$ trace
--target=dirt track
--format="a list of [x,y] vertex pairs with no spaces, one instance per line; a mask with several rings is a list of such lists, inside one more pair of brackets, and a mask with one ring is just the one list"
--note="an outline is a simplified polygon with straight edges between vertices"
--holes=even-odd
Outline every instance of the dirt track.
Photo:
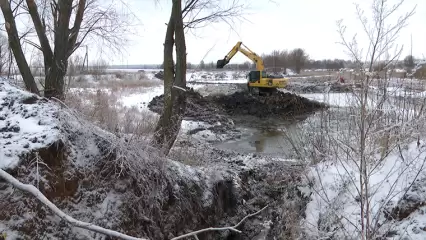
[[[245,92],[236,92],[230,95],[208,96],[204,97],[192,89],[187,92],[187,104],[184,119],[189,120],[201,121],[213,124],[220,122],[223,127],[214,129],[216,131],[222,131],[231,129],[232,123],[230,120],[236,117],[240,118],[245,116],[256,117],[261,119],[273,117],[292,118],[299,115],[303,115],[327,107],[326,105],[321,103],[304,98],[294,94],[279,92],[271,97],[262,96],[254,97]],[[150,110],[157,113],[161,113],[163,106],[163,95],[155,97],[148,105]]]

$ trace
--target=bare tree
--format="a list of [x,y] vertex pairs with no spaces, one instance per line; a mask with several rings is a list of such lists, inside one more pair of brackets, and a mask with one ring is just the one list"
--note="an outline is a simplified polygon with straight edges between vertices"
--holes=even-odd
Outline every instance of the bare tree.
[[[27,89],[32,92],[39,94],[39,90],[32,75],[23,51],[23,47],[21,41],[23,39],[29,44],[43,53],[45,74],[44,97],[55,97],[61,99],[64,97],[64,77],[67,71],[69,57],[79,48],[84,41],[92,39],[100,40],[104,45],[107,44],[110,49],[117,49],[121,48],[126,40],[126,32],[128,32],[127,17],[117,11],[117,1],[83,0],[46,0],[38,2],[31,0],[21,1],[17,2],[13,1],[1,0],[0,4],[6,24],[5,24],[9,39],[10,44],[20,71]],[[30,17],[33,27],[23,33],[18,32],[15,19],[19,17]],[[27,37],[33,28],[36,33],[36,39],[32,39]],[[19,10],[19,14],[13,14]]]
[[411,69],[415,67],[415,60],[413,56],[411,55],[409,55],[405,57],[404,60],[404,66],[409,69],[411,70]]
[[205,69],[205,62],[202,60],[201,59],[199,66],[200,69],[203,70]]
[[290,59],[291,65],[294,69],[296,73],[300,73],[301,70],[305,65],[308,60],[308,56],[304,50],[300,48],[296,48],[289,53],[289,57]]
[[262,57],[264,61],[264,63],[267,68],[271,68],[273,72],[279,72],[282,70],[286,71],[286,69],[289,65],[290,60],[289,58],[289,54],[287,50],[281,50],[283,51],[277,50],[275,50],[268,54],[264,54]]
[[[164,60],[163,64],[164,72],[164,108],[156,128],[153,141],[153,144],[162,148],[165,154],[168,154],[176,139],[186,107],[186,97],[185,93],[186,89],[186,56],[185,29],[189,30],[201,27],[208,23],[223,21],[232,27],[232,19],[241,16],[241,12],[244,6],[235,0],[228,6],[224,8],[221,0],[187,0],[182,7],[182,0],[172,0],[172,10],[167,27],[164,46]],[[176,45],[176,65],[174,68],[173,59],[173,46]]]
[[[335,160],[338,178],[338,186],[342,188],[335,197],[327,194],[324,185],[323,177],[318,173],[319,178],[317,193],[331,210],[318,221],[316,228],[326,231],[330,228],[336,227],[333,233],[328,232],[336,238],[355,239],[378,239],[392,229],[384,229],[386,221],[384,214],[386,207],[401,191],[395,186],[401,186],[405,181],[401,179],[407,171],[412,171],[410,182],[414,182],[420,172],[424,170],[425,159],[414,156],[410,159],[404,159],[403,146],[409,142],[412,136],[417,136],[419,130],[424,128],[423,104],[405,99],[401,100],[397,94],[389,92],[390,82],[392,71],[391,67],[400,56],[403,48],[396,45],[400,33],[414,13],[415,7],[392,23],[391,19],[405,1],[400,0],[392,6],[387,0],[373,0],[371,6],[372,14],[370,22],[361,7],[356,5],[358,16],[369,44],[363,50],[356,37],[347,40],[346,29],[342,21],[338,21],[338,28],[341,39],[341,44],[356,63],[360,79],[359,83],[360,87],[352,93],[350,105],[347,109],[346,118],[339,119],[338,123],[344,122],[344,129],[336,129],[331,124],[327,127],[333,128],[321,139],[325,142],[316,150],[321,153],[322,157],[327,156]],[[356,217],[345,215],[344,211],[336,213],[339,209],[346,207],[337,204],[336,199],[342,196],[346,197],[342,204],[351,204],[359,213]],[[386,74],[377,80],[373,79],[375,67]],[[389,186],[389,192],[382,196],[376,196],[384,185]],[[413,184],[407,183],[402,188],[402,196],[410,189]],[[383,180],[372,177],[379,172],[383,172]],[[388,158],[391,153],[398,157]],[[387,163],[388,168],[383,166]],[[356,203],[352,202],[355,198]]]

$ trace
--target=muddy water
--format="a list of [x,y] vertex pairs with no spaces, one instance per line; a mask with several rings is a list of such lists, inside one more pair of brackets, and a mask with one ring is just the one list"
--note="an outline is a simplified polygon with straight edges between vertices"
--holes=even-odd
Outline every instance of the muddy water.
[[243,153],[249,153],[284,157],[291,158],[296,157],[294,149],[295,146],[299,146],[304,136],[301,133],[301,124],[305,121],[312,121],[316,119],[316,114],[311,114],[309,115],[299,116],[298,118],[292,119],[280,119],[278,118],[261,120],[253,118],[254,119],[237,119],[235,122],[238,127],[236,128],[242,133],[239,138],[222,142],[216,144],[216,147],[224,149],[229,149]]
[[[356,105],[354,96],[349,93],[332,93],[328,94],[299,94],[307,98],[329,104],[332,107],[322,112],[316,112],[312,114],[299,117],[291,120],[274,118],[265,120],[241,118],[236,120],[236,126],[242,126],[238,129],[243,133],[240,138],[223,142],[217,144],[217,147],[245,153],[262,154],[277,156],[288,158],[296,158],[296,153],[295,148],[299,148],[305,146],[309,140],[305,132],[316,132],[320,129],[321,124],[325,124],[335,132],[345,131],[350,128],[348,124],[354,127],[353,118],[355,113],[348,108]],[[401,109],[400,114],[404,115],[412,114],[413,110],[409,110],[414,106],[414,110],[420,107],[415,101],[391,97],[384,104],[383,109]],[[368,99],[369,104],[376,104],[377,99]]]
[[244,132],[240,139],[235,140],[231,140],[217,144],[217,147],[225,149],[229,149],[236,150],[243,153],[255,153],[276,154],[285,153],[291,151],[291,145],[286,138],[285,130],[285,127],[278,129],[266,129],[244,128],[237,129]]
[[331,93],[327,94],[316,93],[312,94],[299,94],[309,99],[327,103],[332,107],[329,109],[302,116],[295,117],[292,119],[284,119],[276,118],[261,120],[255,118],[247,119],[247,117],[234,120],[237,126],[242,126],[237,129],[243,133],[240,138],[223,142],[217,144],[218,148],[229,149],[244,153],[248,153],[277,156],[288,158],[296,158],[296,153],[295,148],[302,147],[309,137],[305,135],[304,131],[317,131],[316,129],[320,125],[319,122],[324,121],[324,115],[328,115],[327,123],[337,122],[336,126],[338,125],[342,127],[344,121],[340,121],[348,116],[346,107],[353,105],[353,98],[350,93]]

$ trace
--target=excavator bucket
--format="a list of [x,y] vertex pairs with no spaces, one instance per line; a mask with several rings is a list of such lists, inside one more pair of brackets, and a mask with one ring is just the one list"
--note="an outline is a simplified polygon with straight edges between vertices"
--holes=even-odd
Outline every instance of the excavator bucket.
[[225,59],[221,59],[217,61],[217,63],[216,68],[223,68],[227,63]]

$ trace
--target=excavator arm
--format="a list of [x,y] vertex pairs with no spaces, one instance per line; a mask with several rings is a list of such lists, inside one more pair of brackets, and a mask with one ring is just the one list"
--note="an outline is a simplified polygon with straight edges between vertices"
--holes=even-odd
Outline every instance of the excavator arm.
[[237,43],[232,49],[224,58],[217,61],[217,68],[222,68],[230,62],[230,61],[235,55],[238,51],[240,52],[253,61],[256,65],[256,69],[259,71],[263,71],[264,69],[264,64],[262,58],[252,51],[249,48],[242,44],[242,42],[237,42]]

